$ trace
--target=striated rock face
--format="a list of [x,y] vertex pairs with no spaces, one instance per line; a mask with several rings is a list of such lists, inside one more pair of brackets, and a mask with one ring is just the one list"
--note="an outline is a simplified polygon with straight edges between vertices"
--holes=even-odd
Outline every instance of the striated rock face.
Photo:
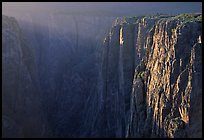
[[196,14],[188,15],[187,14],[175,16],[167,16],[163,15],[150,17],[144,17],[121,19],[117,20],[110,34],[106,39],[104,43],[104,57],[102,64],[103,94],[103,101],[101,109],[101,114],[103,114],[103,136],[112,137],[143,137],[202,137],[202,114],[201,110],[202,100],[202,82],[201,43],[202,15]]
[[3,137],[129,137],[169,137],[173,138],[180,137],[202,137],[202,106],[202,62],[201,43],[202,15],[198,14],[193,14],[173,16],[161,15],[145,17],[118,18],[113,24],[113,26],[102,44],[103,39],[111,24],[113,17],[82,16],[48,14],[37,16],[30,13],[20,16],[19,23],[13,18],[2,16],[2,51],[3,67],[2,71],[3,81],[2,97],[3,104],[2,121]]
[[98,90],[101,95],[101,105],[100,109],[99,114],[103,114],[104,116],[96,121],[94,125],[95,130],[92,131],[104,132],[102,133],[96,133],[95,137],[125,137],[127,128],[127,125],[129,121],[129,116],[131,111],[130,108],[130,104],[132,88],[132,82],[134,77],[134,73],[135,67],[139,64],[142,59],[142,55],[144,52],[144,48],[137,49],[136,45],[137,46],[143,46],[145,42],[139,36],[146,38],[147,34],[145,34],[149,28],[153,27],[155,20],[151,20],[148,24],[141,19],[137,18],[117,19],[110,33],[104,41],[103,57],[102,64],[101,78],[102,84],[102,88]]
[[[202,102],[200,99],[200,104],[196,107],[193,105],[195,101],[192,98],[193,96],[202,97],[202,85],[197,83],[197,88],[192,89],[195,82],[192,78],[196,75],[202,75],[201,53],[197,53],[197,61],[194,57],[195,53],[194,54],[195,48],[201,52],[201,45],[198,41],[200,35],[201,37],[201,23],[195,19],[191,22],[184,22],[188,19],[179,20],[180,16],[171,18],[164,19],[159,20],[155,25],[153,29],[153,34],[149,34],[147,40],[152,37],[152,43],[148,42],[146,49],[148,53],[146,56],[145,69],[143,70],[144,74],[144,96],[146,99],[145,106],[146,104],[146,114],[143,115],[143,126],[132,127],[133,130],[137,129],[140,133],[140,135],[137,133],[132,135],[130,130],[130,137],[134,136],[145,137],[201,137],[201,121],[202,123],[201,116],[195,119],[191,116],[190,110],[197,110],[197,107],[201,109]],[[189,132],[189,128],[192,128],[196,122],[200,122],[200,125],[197,125],[197,130],[194,134]],[[133,80],[137,81],[137,77]],[[203,81],[200,78],[200,83]],[[132,90],[135,90],[134,86]]]
[[42,112],[41,99],[41,92],[39,88],[39,84],[36,65],[34,59],[34,54],[33,50],[31,46],[27,41],[22,33],[16,20],[12,17],[2,16],[2,88],[2,133],[3,137],[41,137],[47,134],[44,132],[46,121],[44,120],[44,116]]

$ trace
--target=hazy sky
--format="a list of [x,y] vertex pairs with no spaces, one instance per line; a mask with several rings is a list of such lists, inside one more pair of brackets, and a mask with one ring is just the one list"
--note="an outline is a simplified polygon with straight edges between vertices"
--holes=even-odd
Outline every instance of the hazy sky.
[[18,13],[24,12],[22,13],[28,12],[37,13],[41,12],[45,13],[52,12],[77,12],[84,12],[89,11],[98,12],[102,12],[119,13],[123,15],[137,15],[152,14],[159,13],[172,14],[187,13],[202,12],[202,3],[200,2],[3,2],[2,5],[2,13],[8,15],[14,15]]

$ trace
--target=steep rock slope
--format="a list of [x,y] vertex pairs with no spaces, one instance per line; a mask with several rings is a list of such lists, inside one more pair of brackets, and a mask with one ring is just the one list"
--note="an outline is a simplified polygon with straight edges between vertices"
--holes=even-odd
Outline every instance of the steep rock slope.
[[201,53],[201,29],[202,15],[196,14],[182,14],[184,15],[172,16],[161,15],[146,17],[139,17],[118,19],[112,29],[109,35],[104,42],[104,46],[102,68],[102,78],[101,105],[99,114],[104,115],[96,121],[94,125],[100,133],[94,136],[117,137],[143,137],[201,137],[202,133],[201,118],[201,112],[202,82],[201,78],[202,74]]
[[33,49],[32,48],[23,35],[16,20],[12,17],[2,16],[2,88],[2,124],[2,131],[3,137],[41,137],[46,134],[44,131],[46,123],[43,117],[41,102],[41,93],[39,88],[39,84],[36,65],[34,59]]
[[91,131],[95,133],[91,136],[96,137],[125,137],[127,128],[128,121],[128,117],[130,114],[130,97],[132,89],[132,83],[134,76],[134,71],[135,67],[139,64],[142,59],[142,55],[144,54],[144,50],[142,47],[146,41],[142,41],[147,35],[148,30],[152,28],[155,22],[158,18],[152,20],[148,19],[148,24],[146,24],[142,18],[138,17],[139,18],[118,18],[115,22],[109,34],[104,41],[103,58],[101,64],[101,71],[99,76],[101,80],[100,84],[103,85],[98,90],[101,95],[99,100],[100,104],[98,114],[102,114],[102,117],[98,117],[100,115],[94,115],[99,119],[95,119],[94,126]]
[[[137,99],[132,99],[131,105],[133,112],[131,113],[130,128],[128,136],[133,137],[201,137],[202,128],[201,109],[202,101],[199,99],[199,105],[195,107],[195,101],[202,97],[202,82],[201,78],[202,74],[201,51],[201,22],[198,15],[180,15],[178,16],[159,20],[155,25],[150,34],[148,35],[147,40],[145,61],[142,61],[145,67],[141,70],[136,68],[133,84],[132,98],[143,98],[143,103]],[[192,131],[196,124],[197,130],[193,132]],[[197,113],[192,114],[191,111],[197,110]],[[144,113],[139,112],[143,108]],[[137,86],[143,87],[140,90]],[[196,114],[197,118],[193,117]]]
[[[98,72],[99,66],[98,66],[100,59],[100,52],[102,48],[103,39],[111,26],[111,24],[113,17],[92,16],[63,14],[47,14],[35,15],[31,13],[21,15],[18,19],[19,24],[26,35],[35,48],[35,56],[38,67],[40,86],[43,92],[42,101],[44,111],[46,114],[52,133],[51,131],[53,137],[80,137],[87,136],[89,132],[88,128],[91,124],[87,124],[85,120],[90,118],[91,114],[87,114],[87,108],[89,108],[89,102],[97,91]],[[96,108],[91,108],[88,112],[92,112]]]
[[15,19],[3,16],[2,28],[3,74],[3,95],[3,137],[39,137],[43,136],[58,137],[201,137],[202,133],[201,118],[202,93],[201,32],[202,15],[187,15],[171,16],[161,15],[146,17],[118,18],[115,22],[109,34],[105,39],[102,48],[100,43],[107,30],[110,25],[107,22],[111,23],[112,18],[102,19],[99,17],[81,16],[59,15],[46,15],[36,16],[27,14],[20,19],[20,25],[33,47],[27,43]]

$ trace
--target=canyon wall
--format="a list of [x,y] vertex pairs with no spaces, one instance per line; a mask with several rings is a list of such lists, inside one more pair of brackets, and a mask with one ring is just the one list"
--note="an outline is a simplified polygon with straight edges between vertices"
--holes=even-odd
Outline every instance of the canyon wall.
[[25,38],[16,20],[12,17],[2,16],[2,129],[2,133],[3,137],[41,137],[46,134],[45,130],[47,124],[43,114],[41,101],[42,93],[40,89],[37,68],[37,66],[34,60],[34,53],[32,48]]
[[[133,137],[202,137],[202,127],[201,110],[202,100],[199,100],[199,105],[195,106],[195,98],[202,98],[202,78],[201,47],[201,22],[195,18],[198,16],[189,15],[183,19],[184,14],[179,16],[168,19],[163,19],[159,20],[152,30],[154,31],[148,35],[147,42],[145,47],[147,54],[144,61],[140,62],[144,65],[143,69],[136,68],[133,84],[132,99],[133,97],[131,104],[132,110],[129,129],[128,136]],[[191,112],[197,110],[196,117]],[[196,130],[192,131],[196,124]],[[192,18],[189,22],[187,18]],[[139,89],[138,87],[142,87],[144,89]],[[142,98],[142,100],[138,100],[137,98]],[[195,82],[197,86],[195,89]],[[144,111],[142,114],[140,110]]]
[[126,137],[202,137],[202,99],[202,80],[201,45],[202,15],[196,14],[182,15],[174,16],[158,15],[160,16],[140,17],[126,18],[118,19],[112,29],[112,31],[105,41],[104,46],[103,67],[102,71],[103,75],[103,106],[100,113],[104,115],[104,131],[103,136],[112,137],[122,137],[126,134]]
[[[102,43],[106,33],[108,33],[114,18],[113,17],[87,16],[79,15],[47,14],[35,15],[31,13],[20,13],[22,14],[16,17],[15,24],[18,25],[17,30],[10,30],[11,33],[7,35],[5,30],[8,30],[6,26],[2,26],[3,30],[2,35],[4,37],[10,37],[3,40],[4,52],[8,53],[8,46],[12,46],[14,50],[11,52],[19,53],[17,43],[11,44],[8,43],[13,41],[11,39],[22,43],[19,33],[20,32],[27,42],[26,46],[24,47],[26,56],[25,59],[33,59],[26,64],[30,66],[30,71],[37,71],[30,74],[34,74],[34,82],[39,86],[34,90],[41,90],[37,94],[40,94],[39,101],[43,106],[37,108],[44,113],[39,113],[39,116],[43,114],[47,122],[45,130],[48,133],[43,136],[46,137],[75,137],[84,136],[87,132],[88,125],[85,125],[84,117],[87,113],[86,110],[89,106],[88,105],[92,95],[97,92],[98,71],[99,67],[98,65],[101,58]],[[7,68],[7,62],[3,66],[4,70],[9,69],[11,73],[2,73],[6,77],[2,80],[6,83],[7,79],[6,78],[8,74],[12,74],[16,75],[14,68]],[[19,85],[20,90],[24,90],[25,84],[18,82],[19,78],[15,78],[18,80],[13,81],[13,85]],[[12,21],[2,18],[4,22],[9,24],[9,28],[13,28]],[[12,63],[19,60],[16,57],[9,61]],[[4,57],[6,62],[13,56]],[[16,38],[12,38],[11,34],[16,34]],[[11,96],[6,93],[5,98],[9,98]],[[15,101],[7,99],[9,103],[13,103]],[[23,70],[19,69],[20,73],[25,73]],[[18,116],[24,118],[23,113]],[[29,91],[25,91],[25,95],[29,93]],[[19,98],[24,95],[19,94]],[[22,133],[20,136],[25,137]],[[31,49],[33,53],[29,53]],[[6,91],[9,87],[5,87]],[[10,95],[12,91],[8,91]],[[36,94],[35,98],[39,98]],[[15,100],[15,96],[11,97]],[[17,110],[20,110],[17,105]],[[29,109],[29,107],[24,107],[24,108]],[[17,63],[16,67],[20,65]],[[8,84],[11,83],[9,79]],[[8,90],[15,90],[11,88]]]
[[[100,104],[98,114],[93,125],[93,137],[171,137],[201,137],[202,133],[201,118],[202,100],[201,102],[202,92],[202,84],[201,43],[202,15],[196,14],[183,15],[173,16],[161,15],[145,17],[118,18],[116,21],[109,34],[104,41],[103,56],[101,67],[101,82],[100,80],[101,87],[98,91],[103,95],[100,95]],[[199,103],[193,99],[199,100]]]
[[114,17],[110,17],[55,14],[42,14],[39,16],[25,13],[17,18],[18,22],[13,18],[2,15],[2,57],[3,61],[2,78],[2,107],[3,111],[2,120],[3,137],[123,137],[202,137],[202,78],[202,47],[201,41],[202,33],[202,14],[184,14],[176,16],[162,15],[118,18],[112,23]]

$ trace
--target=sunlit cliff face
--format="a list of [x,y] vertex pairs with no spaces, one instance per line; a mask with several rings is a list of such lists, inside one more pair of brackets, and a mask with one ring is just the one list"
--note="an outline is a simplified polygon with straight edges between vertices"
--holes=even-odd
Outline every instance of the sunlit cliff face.
[[2,68],[2,88],[2,121],[3,137],[111,137],[202,137],[201,117],[202,95],[202,76],[201,45],[202,14],[182,14],[178,16],[173,15],[178,13],[201,12],[201,3],[145,3],[141,2],[113,3],[46,3],[42,2],[22,3],[12,2],[14,3],[3,3],[3,12],[6,16],[2,15]]
[[123,42],[123,38],[122,34],[123,28],[121,26],[120,31],[120,46],[122,46],[124,41]]

